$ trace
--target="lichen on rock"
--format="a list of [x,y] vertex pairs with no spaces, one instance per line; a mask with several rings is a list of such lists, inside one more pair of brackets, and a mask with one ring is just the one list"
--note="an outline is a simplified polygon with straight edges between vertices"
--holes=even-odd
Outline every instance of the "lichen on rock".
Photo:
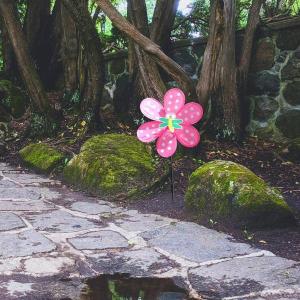
[[64,154],[44,143],[33,143],[35,144],[30,144],[20,150],[19,154],[25,164],[39,171],[43,172],[48,173],[52,171],[63,163],[66,158]]
[[216,220],[220,219],[232,222],[239,226],[258,227],[280,227],[293,224],[295,220],[291,210],[278,190],[272,188],[264,181],[247,168],[239,164],[229,161],[216,160],[205,164],[194,171],[190,177],[187,191],[185,197],[185,203],[187,207],[191,208],[200,215]]
[[110,200],[114,200],[119,197],[126,198],[133,198],[149,190],[155,185],[164,179],[168,171],[165,164],[157,164],[150,147],[139,142],[135,137],[123,134],[104,134],[95,136],[86,141],[82,147],[80,153],[73,158],[64,169],[64,177],[68,182],[88,191],[92,192]]

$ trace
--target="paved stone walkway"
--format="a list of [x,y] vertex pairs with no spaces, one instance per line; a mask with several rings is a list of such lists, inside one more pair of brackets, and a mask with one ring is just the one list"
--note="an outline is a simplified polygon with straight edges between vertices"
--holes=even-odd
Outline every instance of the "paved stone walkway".
[[191,295],[202,295],[202,298],[219,299],[300,299],[300,263],[276,256],[270,252],[254,248],[246,244],[237,242],[229,236],[196,224],[163,217],[151,214],[142,214],[134,210],[128,210],[118,207],[111,203],[70,190],[57,181],[51,180],[41,176],[25,172],[5,164],[0,164],[0,299],[80,299],[80,291],[83,285],[82,279],[100,274],[128,273],[134,276],[152,277],[171,277],[190,291]]

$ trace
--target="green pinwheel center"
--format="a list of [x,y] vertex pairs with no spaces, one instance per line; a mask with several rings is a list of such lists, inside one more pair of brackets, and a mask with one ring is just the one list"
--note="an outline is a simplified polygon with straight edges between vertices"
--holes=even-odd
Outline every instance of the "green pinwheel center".
[[161,117],[159,120],[161,123],[159,127],[162,128],[168,127],[171,132],[174,132],[175,129],[182,129],[182,126],[180,125],[183,121],[182,119],[172,118],[172,116],[167,117],[169,118]]

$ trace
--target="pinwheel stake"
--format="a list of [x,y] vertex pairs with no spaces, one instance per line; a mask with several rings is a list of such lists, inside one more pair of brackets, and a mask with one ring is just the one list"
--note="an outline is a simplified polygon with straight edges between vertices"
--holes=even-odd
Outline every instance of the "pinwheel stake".
[[171,187],[172,199],[174,201],[174,191],[173,162],[172,157],[177,148],[177,140],[184,146],[190,148],[195,147],[200,141],[200,135],[197,129],[191,125],[199,122],[203,115],[203,110],[200,104],[193,102],[185,103],[185,95],[179,88],[173,88],[168,90],[164,96],[163,105],[155,99],[151,98],[147,98],[142,101],[140,105],[141,112],[148,118],[152,120],[141,125],[137,131],[137,136],[140,141],[147,143],[149,143],[157,139],[156,146],[158,154],[165,158],[171,157],[170,164]]

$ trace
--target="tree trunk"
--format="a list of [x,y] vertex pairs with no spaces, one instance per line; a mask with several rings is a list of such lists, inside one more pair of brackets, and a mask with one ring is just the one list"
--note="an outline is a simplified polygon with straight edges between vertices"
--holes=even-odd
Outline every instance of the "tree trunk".
[[77,30],[80,31],[82,41],[85,51],[87,62],[88,73],[85,90],[83,94],[83,99],[81,108],[84,114],[89,117],[99,125],[100,121],[100,114],[99,116],[100,104],[104,83],[104,60],[100,41],[97,32],[86,5],[78,0],[71,1],[69,0],[62,0],[63,4],[71,15],[77,27]]
[[204,54],[203,65],[199,81],[197,87],[197,93],[201,103],[206,104],[210,99],[212,108],[211,119],[212,127],[218,138],[235,139],[240,137],[240,115],[239,102],[237,92],[236,73],[235,40],[235,1],[231,0],[216,0],[213,2],[210,23],[210,31],[207,46]]
[[96,2],[103,11],[110,19],[115,26],[133,40],[137,44],[146,52],[150,54],[151,58],[169,74],[176,80],[184,91],[188,94],[194,94],[194,90],[195,91],[193,82],[190,78],[180,66],[160,50],[160,47],[138,31],[138,30],[123,17],[108,0],[96,0]]
[[44,89],[29,53],[27,42],[22,31],[21,25],[15,14],[14,2],[7,0],[0,0],[0,11],[2,15],[15,55],[17,60],[21,75],[24,81],[27,88],[29,94],[32,100],[40,112],[45,113],[52,115],[53,112],[48,101],[47,96]]
[[[134,43],[130,43],[130,47],[131,56],[135,61],[135,66],[137,66],[138,71],[133,70],[134,74],[133,76],[135,84],[135,89],[139,96],[148,97],[153,97],[157,99],[162,99],[166,88],[162,79],[161,78],[158,68],[155,62],[151,60],[148,54],[138,45]],[[144,0],[128,0],[128,14],[129,18],[134,26],[145,36],[149,36],[148,20],[145,2]]]
[[65,90],[67,93],[71,93],[75,91],[78,87],[78,70],[77,66],[78,60],[78,54],[79,48],[77,31],[75,22],[73,20],[70,14],[67,10],[65,6],[61,5],[61,23],[62,27],[61,48],[61,53],[64,71]]
[[165,52],[169,49],[170,43],[170,37],[179,3],[179,0],[157,0],[152,21],[151,32],[150,36],[152,41],[161,46],[161,47]]
[[241,104],[241,111],[242,129],[245,128],[249,121],[249,108],[250,110],[249,103],[245,100],[247,90],[248,76],[251,59],[252,52],[253,48],[253,43],[255,32],[259,23],[259,13],[262,6],[264,0],[253,0],[252,5],[249,12],[247,25],[244,36],[242,49],[241,56],[239,62],[237,76],[239,96]]

